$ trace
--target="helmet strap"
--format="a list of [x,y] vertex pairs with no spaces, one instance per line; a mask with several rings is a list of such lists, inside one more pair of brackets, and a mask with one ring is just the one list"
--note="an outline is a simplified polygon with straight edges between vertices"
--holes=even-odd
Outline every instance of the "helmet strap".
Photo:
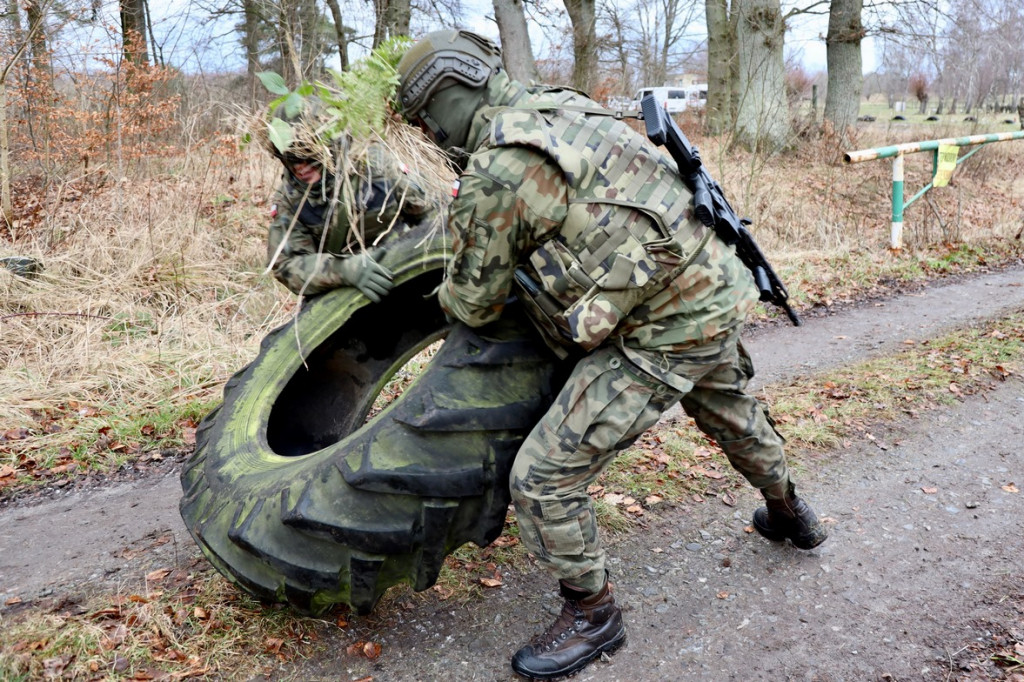
[[448,134],[433,118],[427,110],[421,110],[418,115],[419,118],[429,131],[437,145],[441,145],[448,138]]

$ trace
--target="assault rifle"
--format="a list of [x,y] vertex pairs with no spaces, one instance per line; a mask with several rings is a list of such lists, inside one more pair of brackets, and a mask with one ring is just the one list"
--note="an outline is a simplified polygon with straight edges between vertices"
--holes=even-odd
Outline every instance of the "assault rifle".
[[680,175],[693,195],[695,215],[706,227],[713,228],[718,237],[730,245],[735,244],[738,257],[752,273],[760,294],[760,300],[773,303],[784,310],[794,326],[801,326],[800,319],[788,303],[788,292],[747,229],[751,221],[745,218],[740,219],[725,198],[720,185],[710,177],[704,168],[698,151],[690,142],[675,122],[657,102],[653,94],[648,94],[641,100],[641,112],[649,139],[657,145],[665,147],[676,162]]

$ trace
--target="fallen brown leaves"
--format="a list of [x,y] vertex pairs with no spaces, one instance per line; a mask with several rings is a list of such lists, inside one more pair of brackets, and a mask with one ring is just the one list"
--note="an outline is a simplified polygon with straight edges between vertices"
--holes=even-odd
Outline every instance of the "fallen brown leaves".
[[170,440],[194,446],[197,423],[193,418],[181,418],[168,425],[159,426],[153,423],[144,423],[135,430],[123,424],[121,433],[104,420],[107,415],[97,407],[73,401],[67,401],[46,409],[29,411],[33,426],[21,426],[0,431],[0,487],[0,491],[27,489],[41,485],[66,486],[76,478],[93,474],[106,474],[126,458],[142,462],[158,462],[164,458],[158,451],[152,451],[156,444]]
[[349,656],[358,657],[363,657],[372,660],[378,659],[382,652],[382,646],[377,642],[359,640],[351,644],[346,648],[346,652]]
[[[66,600],[53,604],[40,603],[5,623],[5,637],[0,643],[0,669],[33,679],[132,680],[167,681],[204,678],[218,670],[257,672],[261,661],[285,662],[306,654],[317,635],[310,625],[317,622],[274,610],[263,610],[211,573],[193,572],[195,565],[179,568],[157,568],[146,575],[148,584],[158,583],[162,589],[107,597],[88,607]],[[374,652],[371,646],[363,654],[368,656]]]

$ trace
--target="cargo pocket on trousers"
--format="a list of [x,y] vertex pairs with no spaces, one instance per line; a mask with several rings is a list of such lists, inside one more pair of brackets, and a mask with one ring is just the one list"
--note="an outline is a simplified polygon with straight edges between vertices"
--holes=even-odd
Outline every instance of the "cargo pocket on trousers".
[[539,528],[540,533],[546,552],[552,556],[574,557],[581,556],[585,550],[585,543],[578,517],[557,521],[544,521]]

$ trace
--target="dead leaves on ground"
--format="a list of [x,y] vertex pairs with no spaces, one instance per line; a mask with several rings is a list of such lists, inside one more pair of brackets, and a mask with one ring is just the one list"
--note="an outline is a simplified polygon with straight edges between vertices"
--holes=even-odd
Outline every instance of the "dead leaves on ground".
[[375,642],[359,640],[351,644],[346,648],[346,652],[349,656],[366,658],[370,660],[374,660],[380,657],[383,649],[381,644]]
[[[236,659],[244,660],[247,665],[259,667],[268,661],[285,662],[304,655],[318,638],[314,628],[320,622],[258,606],[210,573],[194,572],[195,564],[180,569],[159,568],[146,573],[147,592],[109,596],[87,607],[67,599],[55,604],[37,603],[35,612],[22,612],[23,617],[31,615],[33,620],[6,625],[11,640],[0,642],[0,658],[8,668],[33,679],[60,679],[107,680],[113,672],[116,679],[168,681],[205,678],[227,664],[229,670],[242,670]],[[211,586],[221,585],[221,593],[211,590]]]
[[[905,339],[906,352],[866,362],[860,366],[837,372],[817,385],[800,384],[773,389],[769,400],[786,406],[773,412],[776,422],[788,426],[786,437],[794,444],[811,449],[823,444],[831,448],[836,440],[848,446],[850,437],[861,437],[876,441],[870,430],[872,423],[904,416],[916,417],[921,410],[927,410],[986,391],[996,382],[1005,381],[1017,371],[1008,365],[1006,358],[1021,358],[1024,345],[1024,325],[1019,315],[995,321],[987,329],[958,332],[943,338],[920,341]],[[822,438],[823,433],[831,434],[834,438]]]
[[[700,434],[693,423],[650,431],[642,435],[629,450],[629,454],[622,457],[613,464],[611,474],[606,473],[597,483],[588,487],[587,492],[593,498],[607,504],[628,517],[638,520],[647,512],[668,501],[690,500],[701,504],[709,497],[717,497],[724,505],[733,506],[736,502],[732,489],[738,485],[738,480],[717,445]],[[695,436],[702,439],[697,446],[680,445]],[[643,494],[630,494],[623,489],[644,489]]]
[[152,450],[157,443],[171,439],[194,446],[197,421],[186,417],[162,426],[152,423],[145,423],[138,427],[135,436],[127,426],[121,434],[104,419],[110,416],[98,407],[71,400],[49,408],[29,411],[33,425],[0,430],[0,495],[6,489],[28,488],[44,484],[60,487],[68,485],[74,478],[92,473],[108,473],[111,463],[127,458],[142,462],[163,460],[163,456]]

